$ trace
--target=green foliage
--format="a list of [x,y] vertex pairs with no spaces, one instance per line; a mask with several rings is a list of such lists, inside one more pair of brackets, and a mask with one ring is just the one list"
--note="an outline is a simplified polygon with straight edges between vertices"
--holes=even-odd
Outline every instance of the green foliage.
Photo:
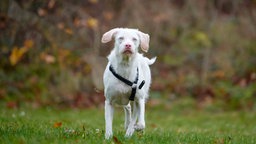
[[256,106],[254,102],[256,99],[255,95],[256,91],[256,84],[254,83],[247,86],[235,85],[232,84],[228,82],[218,82],[217,84],[216,91],[216,93],[215,91],[217,97],[224,100],[225,102],[223,105],[224,108],[229,109],[255,109]]

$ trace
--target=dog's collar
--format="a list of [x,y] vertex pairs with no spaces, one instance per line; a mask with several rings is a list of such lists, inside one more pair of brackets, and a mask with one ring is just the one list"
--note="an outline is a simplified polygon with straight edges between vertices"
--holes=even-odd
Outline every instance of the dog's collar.
[[[109,69],[115,77],[127,85],[132,87],[131,96],[130,94],[129,100],[134,101],[135,96],[137,88],[138,78],[139,74],[139,70],[137,67],[137,72],[136,77],[134,81],[135,82],[132,82],[129,80],[116,73],[113,67],[112,66],[111,64],[109,67]],[[141,89],[145,83],[145,80],[143,80],[140,84],[138,88]]]

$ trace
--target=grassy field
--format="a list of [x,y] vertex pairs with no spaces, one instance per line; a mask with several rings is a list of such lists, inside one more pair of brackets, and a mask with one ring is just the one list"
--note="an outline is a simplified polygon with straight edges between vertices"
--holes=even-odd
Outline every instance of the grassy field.
[[45,108],[34,109],[24,108],[14,109],[16,110],[4,109],[0,109],[0,143],[5,144],[16,143],[20,144],[29,143],[33,144],[40,143],[84,143],[90,144],[93,143],[97,144],[104,143],[113,143],[122,144],[120,143],[153,144],[169,143],[178,144],[176,143],[185,144],[209,144],[256,144],[256,117],[255,112],[241,111],[233,111],[225,112],[217,110],[199,110],[192,106],[186,106],[179,102],[168,107],[147,107],[146,112],[146,130],[143,132],[136,132],[132,138],[128,139],[124,138],[125,132],[123,128],[123,112],[121,108],[119,108],[115,111],[114,126],[114,136],[112,140],[104,140],[104,108],[82,109],[67,109]]

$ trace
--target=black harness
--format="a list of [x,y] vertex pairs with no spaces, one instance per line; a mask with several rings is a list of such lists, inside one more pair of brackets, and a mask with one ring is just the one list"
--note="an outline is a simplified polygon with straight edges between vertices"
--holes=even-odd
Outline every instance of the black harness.
[[[135,82],[130,82],[132,81],[128,80],[116,73],[111,64],[109,67],[109,69],[115,77],[124,83],[129,86],[131,86],[132,89],[131,94],[129,98],[129,100],[134,101],[135,96],[137,88],[138,78],[139,74],[139,70],[137,67],[137,72],[136,77],[134,81]],[[145,80],[143,80],[140,84],[138,88],[140,89],[144,86],[145,82]]]

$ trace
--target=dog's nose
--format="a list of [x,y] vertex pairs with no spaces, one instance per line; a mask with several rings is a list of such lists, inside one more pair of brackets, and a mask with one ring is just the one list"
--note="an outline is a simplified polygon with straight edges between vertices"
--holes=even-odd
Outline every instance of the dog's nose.
[[125,44],[125,48],[130,49],[131,47],[131,45],[129,44]]

